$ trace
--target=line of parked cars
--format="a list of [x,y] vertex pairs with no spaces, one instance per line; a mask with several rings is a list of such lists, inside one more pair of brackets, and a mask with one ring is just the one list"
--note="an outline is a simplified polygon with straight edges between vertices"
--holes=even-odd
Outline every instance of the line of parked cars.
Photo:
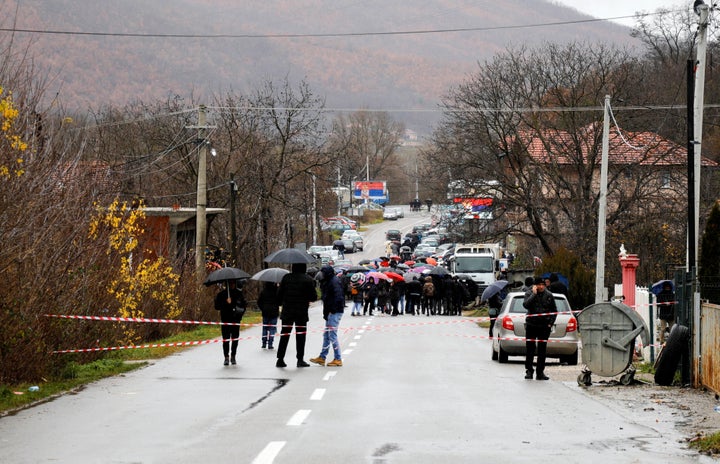
[[357,230],[357,222],[345,216],[332,216],[334,217],[321,218],[320,225],[322,230],[339,231],[353,230]]

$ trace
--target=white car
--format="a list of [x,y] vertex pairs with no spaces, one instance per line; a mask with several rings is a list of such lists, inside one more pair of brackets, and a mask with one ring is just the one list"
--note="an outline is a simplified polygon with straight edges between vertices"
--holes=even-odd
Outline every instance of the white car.
[[398,218],[397,213],[394,209],[390,208],[386,208],[383,214],[383,219],[390,220],[397,220]]

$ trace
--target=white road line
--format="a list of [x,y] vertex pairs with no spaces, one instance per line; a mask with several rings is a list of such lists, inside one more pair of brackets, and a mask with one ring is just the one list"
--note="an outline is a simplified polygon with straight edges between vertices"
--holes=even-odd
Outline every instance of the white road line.
[[351,349],[347,349],[345,350],[344,350],[342,354],[344,355],[348,355],[348,354],[352,353],[353,350]]
[[311,410],[299,410],[293,415],[286,425],[291,426],[297,426],[301,425],[304,421],[310,414]]
[[310,398],[311,400],[315,400],[317,401],[322,400],[323,397],[326,391],[326,389],[315,389]]
[[362,338],[362,335],[357,335],[353,338],[356,340],[358,340]]
[[272,464],[279,453],[285,445],[287,443],[284,441],[276,441],[268,443],[258,456],[252,461],[252,464]]
[[337,371],[331,371],[327,373],[326,374],[323,378],[323,381],[327,381],[329,380],[336,375]]
[[363,329],[359,329],[358,332],[358,334],[362,334],[366,331]]

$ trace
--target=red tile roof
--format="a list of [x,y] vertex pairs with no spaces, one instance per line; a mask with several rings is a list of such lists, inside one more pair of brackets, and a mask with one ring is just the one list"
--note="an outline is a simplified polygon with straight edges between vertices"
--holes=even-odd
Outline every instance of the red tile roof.
[[[612,129],[609,138],[609,151],[608,160],[610,165],[632,164],[662,166],[687,166],[687,149],[652,132],[633,132],[623,131],[621,136],[616,129]],[[527,152],[537,163],[556,163],[562,165],[575,164],[577,161],[569,155],[576,151],[576,143],[572,133],[564,131],[546,131],[541,139],[532,132],[521,133],[521,137],[527,145]],[[587,162],[589,149],[596,143],[598,152],[602,150],[602,141],[601,134],[597,133],[597,142],[595,142],[596,133],[593,126],[587,126],[584,138],[578,137],[578,143],[582,150],[583,161]],[[717,167],[719,164],[703,156],[701,166],[712,167]],[[595,162],[600,163],[600,155]]]

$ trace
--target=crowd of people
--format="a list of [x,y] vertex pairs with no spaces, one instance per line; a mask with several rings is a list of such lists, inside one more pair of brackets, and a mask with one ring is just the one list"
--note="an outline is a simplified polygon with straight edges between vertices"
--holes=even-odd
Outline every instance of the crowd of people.
[[473,281],[462,280],[449,274],[439,275],[427,275],[412,273],[408,279],[390,270],[392,277],[385,278],[375,275],[367,277],[362,273],[347,274],[342,277],[346,294],[352,303],[351,316],[373,315],[375,312],[392,316],[406,315],[460,315],[462,307],[474,299],[477,288]]

